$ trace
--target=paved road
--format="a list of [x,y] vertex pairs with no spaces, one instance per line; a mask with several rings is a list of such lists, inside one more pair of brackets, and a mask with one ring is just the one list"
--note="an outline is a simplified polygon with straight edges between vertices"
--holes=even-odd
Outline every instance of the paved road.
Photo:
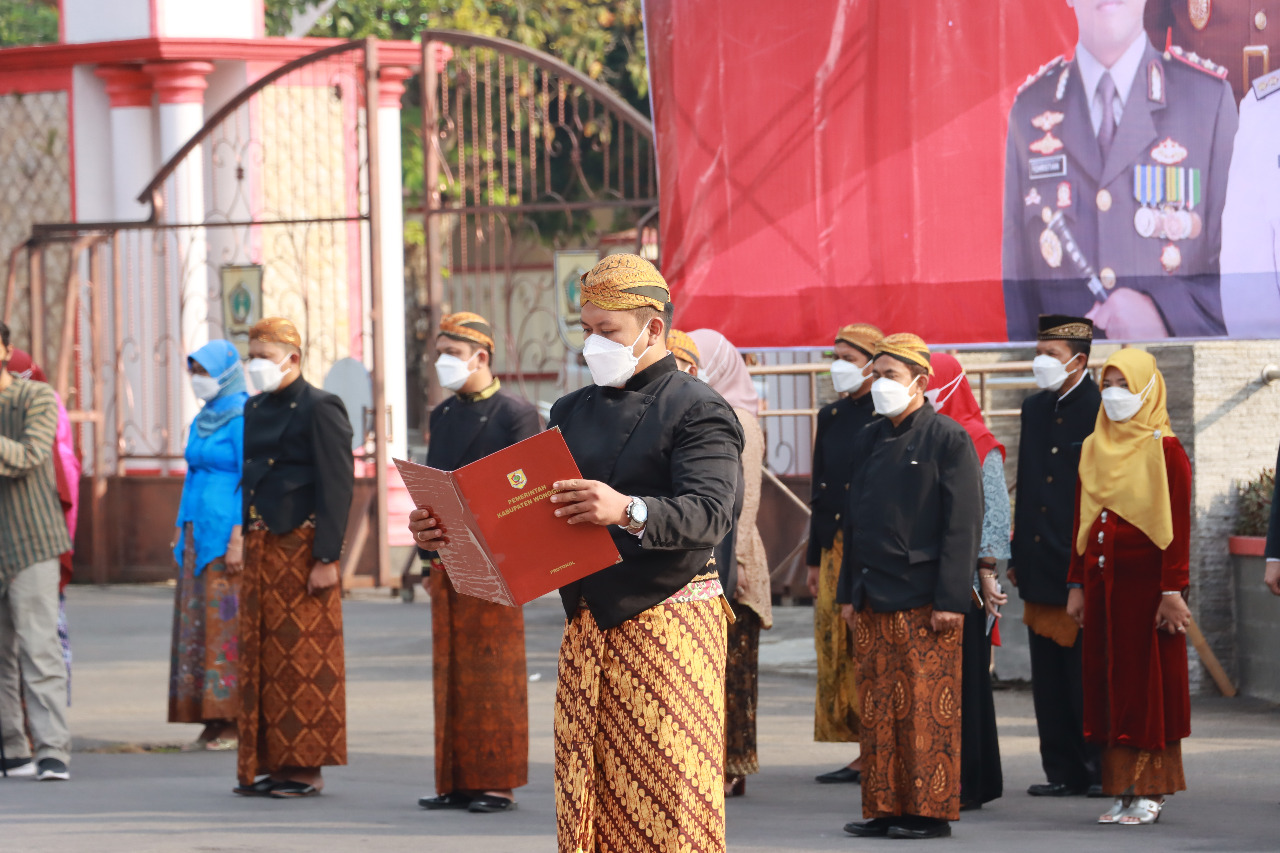
[[[158,587],[72,588],[69,607],[76,658],[71,719],[76,736],[72,783],[63,784],[0,779],[0,851],[146,852],[155,851],[448,851],[512,853],[554,850],[554,813],[551,780],[551,709],[560,618],[557,602],[542,599],[527,608],[531,713],[531,784],[519,792],[520,809],[512,814],[489,816],[419,811],[414,800],[431,787],[431,719],[428,608],[422,598],[412,606],[369,594],[346,603],[350,748],[350,766],[327,771],[328,790],[322,798],[287,803],[233,797],[233,755],[121,751],[194,739],[198,727],[165,724],[171,592]],[[1021,793],[1040,776],[1030,698],[1025,692],[1000,692],[998,701],[1008,796],[960,822],[947,851],[1280,851],[1280,715],[1274,707],[1229,700],[1199,701],[1194,709],[1195,736],[1184,745],[1191,791],[1174,798],[1160,824],[1152,828],[1096,827],[1099,800],[1037,801]],[[839,827],[858,814],[857,787],[818,787],[811,777],[853,757],[842,747],[811,742],[812,681],[803,651],[809,612],[789,609],[780,612],[776,631],[765,635],[759,724],[763,772],[748,782],[748,797],[728,803],[730,851],[862,851],[893,843],[851,839]]]

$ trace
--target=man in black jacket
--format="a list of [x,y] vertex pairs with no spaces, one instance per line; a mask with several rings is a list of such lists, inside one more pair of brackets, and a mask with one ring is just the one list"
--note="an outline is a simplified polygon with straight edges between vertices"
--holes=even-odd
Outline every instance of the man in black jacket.
[[[445,575],[447,568],[435,552],[423,551],[424,583],[431,596],[435,748],[436,796],[419,798],[419,805],[428,809],[467,809],[474,813],[503,812],[515,807],[513,789],[528,784],[528,702],[523,610],[456,593]],[[435,367],[442,386],[453,394],[431,412],[427,465],[442,470],[455,470],[539,433],[538,411],[528,401],[505,392],[491,370],[495,339],[489,323],[478,314],[463,312],[442,317],[436,348],[439,357]]]
[[846,546],[837,595],[852,629],[862,710],[862,792],[864,821],[847,824],[845,830],[856,836],[920,839],[950,836],[950,821],[959,818],[960,760],[961,643],[965,615],[969,610],[983,518],[982,475],[973,443],[964,428],[950,418],[937,415],[924,396],[931,369],[929,348],[914,334],[895,334],[881,340],[874,351],[872,395],[878,418],[855,438],[849,508],[844,525]]
[[1096,789],[1095,795],[1101,795],[1098,749],[1085,744],[1083,729],[1082,645],[1077,624],[1067,615],[1067,575],[1073,539],[1077,472],[1082,444],[1093,431],[1102,397],[1087,369],[1094,326],[1088,319],[1062,315],[1042,315],[1039,319],[1037,355],[1032,368],[1041,391],[1026,398],[1022,406],[1014,533],[1008,575],[1024,603],[1024,621],[1029,630],[1033,693],[1042,761],[1048,782],[1032,785],[1027,792],[1033,796],[1072,796]]
[[[551,425],[560,427],[584,479],[555,483],[554,514],[568,523],[607,526],[623,561],[560,590],[568,621],[560,655],[555,721],[555,765],[559,849],[564,853],[586,850],[668,851],[690,849],[705,853],[724,852],[724,682],[727,606],[711,553],[730,531],[743,437],[732,408],[708,386],[679,371],[665,344],[670,292],[654,265],[635,255],[619,254],[604,259],[582,278],[584,354],[595,384],[563,397],[552,410]],[[422,544],[440,536],[434,520],[415,513],[411,528]]]

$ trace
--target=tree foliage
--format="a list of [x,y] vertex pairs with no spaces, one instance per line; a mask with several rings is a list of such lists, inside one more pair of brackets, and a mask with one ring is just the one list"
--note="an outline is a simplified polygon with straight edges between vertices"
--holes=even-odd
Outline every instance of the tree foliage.
[[38,0],[0,0],[0,47],[9,47],[53,43],[58,42],[59,30],[59,15],[55,4]]
[[[547,52],[591,76],[612,86],[647,116],[648,84],[640,0],[553,0],[504,2],[475,0],[339,0],[317,23],[308,35],[350,38],[414,39],[423,28],[446,28],[504,37]],[[287,35],[295,14],[319,5],[323,0],[266,0],[266,22],[268,35]]]

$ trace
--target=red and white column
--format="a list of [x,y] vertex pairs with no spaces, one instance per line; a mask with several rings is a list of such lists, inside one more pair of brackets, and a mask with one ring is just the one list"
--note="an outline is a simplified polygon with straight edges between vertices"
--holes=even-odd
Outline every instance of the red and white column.
[[109,101],[112,162],[112,192],[113,218],[121,220],[138,220],[145,217],[148,207],[137,202],[137,196],[152,178],[157,168],[153,138],[152,113],[153,90],[151,77],[136,65],[106,65],[95,68],[94,74],[104,81]]

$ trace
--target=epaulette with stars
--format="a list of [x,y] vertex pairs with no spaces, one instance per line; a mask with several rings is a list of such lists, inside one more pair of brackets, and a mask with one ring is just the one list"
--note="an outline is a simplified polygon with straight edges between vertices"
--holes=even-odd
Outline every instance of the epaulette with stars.
[[1059,55],[1044,64],[1035,72],[1028,76],[1026,80],[1018,87],[1017,94],[1020,94],[1037,81],[1066,64],[1066,60],[1063,55]]
[[1166,49],[1163,55],[1166,60],[1176,60],[1190,67],[1220,79],[1226,79],[1229,73],[1226,68],[1213,62],[1207,58],[1199,56],[1197,53],[1184,51],[1180,46],[1170,45]]

